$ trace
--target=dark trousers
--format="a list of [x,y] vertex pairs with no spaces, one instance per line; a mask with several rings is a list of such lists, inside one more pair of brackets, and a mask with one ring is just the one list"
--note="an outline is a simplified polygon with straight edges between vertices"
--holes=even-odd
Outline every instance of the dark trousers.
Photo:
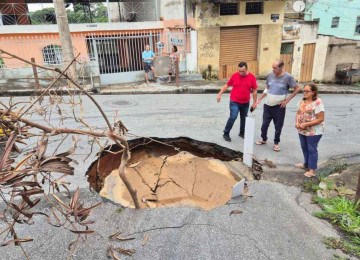
[[268,128],[272,120],[274,121],[275,131],[275,133],[274,144],[278,144],[280,141],[280,137],[282,129],[284,122],[286,109],[285,108],[281,108],[280,105],[273,106],[269,106],[265,104],[264,103],[263,120],[263,121],[261,129],[261,136],[264,141],[267,141],[268,137],[267,136]]
[[240,134],[243,135],[245,131],[245,123],[249,108],[249,102],[247,103],[242,104],[231,101],[229,106],[230,110],[230,116],[225,127],[224,132],[225,134],[229,134],[232,128],[234,123],[236,120],[239,113],[240,113]]
[[317,151],[318,144],[322,136],[322,135],[307,136],[300,134],[299,133],[299,137],[302,150],[304,158],[304,166],[307,168],[315,170],[317,169],[318,155],[318,149]]

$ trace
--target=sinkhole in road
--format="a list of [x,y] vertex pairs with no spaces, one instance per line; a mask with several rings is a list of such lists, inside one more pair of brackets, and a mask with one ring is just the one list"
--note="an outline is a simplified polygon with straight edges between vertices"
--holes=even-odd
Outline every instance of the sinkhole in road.
[[[141,208],[169,207],[182,206],[199,207],[205,210],[209,210],[227,203],[231,198],[233,185],[244,178],[252,179],[251,170],[242,163],[242,153],[212,143],[204,142],[184,137],[176,138],[141,138],[130,140],[129,145],[131,152],[131,158],[126,166],[125,173],[132,186],[136,189]],[[112,146],[109,152],[103,152],[99,158],[91,164],[87,173],[90,186],[96,190],[101,196],[120,204],[125,207],[133,207],[133,203],[129,192],[120,178],[118,169],[121,159],[120,147]]]

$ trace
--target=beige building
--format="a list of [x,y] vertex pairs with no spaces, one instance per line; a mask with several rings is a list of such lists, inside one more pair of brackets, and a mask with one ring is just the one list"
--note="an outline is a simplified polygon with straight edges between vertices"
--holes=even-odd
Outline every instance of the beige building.
[[[341,82],[342,78],[336,77],[336,72],[340,70],[353,69],[352,73],[359,74],[356,70],[360,70],[360,42],[358,41],[338,38],[333,36],[321,35],[318,34],[318,21],[305,21],[289,19],[285,19],[284,22],[281,50],[281,58],[285,63],[285,69],[293,75],[295,79],[301,82],[317,81],[324,82]],[[359,80],[359,76],[353,75],[352,82]]]
[[271,70],[271,66],[273,61],[279,58],[280,52],[285,5],[285,1],[241,1],[231,2],[227,1],[226,3],[205,3],[197,4],[196,9],[196,28],[198,32],[198,68],[201,73],[208,75],[210,69],[212,77],[221,79],[227,78],[236,71],[237,66],[240,61],[246,61],[249,65],[249,70],[260,77],[266,76]]

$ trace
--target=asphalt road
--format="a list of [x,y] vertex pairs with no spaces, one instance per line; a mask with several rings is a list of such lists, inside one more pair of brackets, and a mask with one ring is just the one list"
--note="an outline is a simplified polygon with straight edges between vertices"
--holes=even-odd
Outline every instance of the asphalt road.
[[[188,208],[156,209],[138,211],[129,209],[124,210],[120,213],[116,212],[117,206],[107,202],[95,210],[93,218],[97,220],[95,227],[97,234],[91,237],[85,244],[80,246],[75,259],[106,259],[106,248],[109,244],[137,249],[134,258],[139,259],[317,259],[332,259],[335,251],[327,249],[322,242],[323,236],[336,236],[336,232],[328,223],[311,216],[314,207],[310,202],[310,196],[299,189],[265,181],[251,183],[250,189],[255,197],[246,199],[238,198],[226,205],[209,212]],[[209,142],[214,142],[233,149],[242,150],[243,140],[238,137],[238,120],[235,124],[231,136],[233,140],[230,144],[222,139],[222,131],[228,117],[228,95],[224,95],[221,103],[216,103],[216,95],[184,95],[95,96],[110,118],[118,110],[119,117],[133,135],[144,136],[170,137],[185,136]],[[325,104],[326,132],[319,146],[320,162],[336,157],[360,155],[360,137],[358,133],[360,106],[360,95],[322,95]],[[25,246],[32,259],[62,259],[66,257],[66,244],[73,236],[61,229],[50,228],[41,219],[34,225],[20,227],[20,233],[27,236],[31,231],[36,241]],[[290,166],[301,161],[301,151],[294,123],[296,104],[300,98],[299,94],[288,106],[285,125],[283,130],[280,153],[272,152],[272,144],[255,147],[255,156],[260,159],[271,159],[278,165]],[[80,151],[76,159],[81,163],[76,169],[75,177],[71,179],[73,188],[80,186],[88,203],[100,200],[100,198],[86,190],[88,185],[84,174],[93,157],[85,163],[81,161],[89,151],[89,144],[85,140],[79,143]],[[85,111],[84,119],[94,125],[105,128],[104,120],[100,118],[95,106],[83,98]],[[12,247],[1,247],[0,251],[1,259],[16,259],[23,258],[19,249]],[[135,236],[135,240],[121,243],[109,242],[107,236],[120,230],[125,235]],[[262,108],[256,109],[256,136],[260,136]],[[244,213],[237,215],[228,215],[233,209],[241,209]],[[148,242],[142,246],[144,234],[149,236]],[[73,127],[73,122],[65,120],[66,124]],[[268,135],[273,137],[273,126]],[[56,119],[51,122],[56,125]]]

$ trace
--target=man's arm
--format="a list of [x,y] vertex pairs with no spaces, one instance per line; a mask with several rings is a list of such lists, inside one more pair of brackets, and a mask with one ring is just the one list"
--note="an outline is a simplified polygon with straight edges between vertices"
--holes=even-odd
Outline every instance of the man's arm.
[[252,94],[253,102],[251,107],[254,108],[255,108],[255,105],[257,101],[257,89],[253,89],[252,92]]
[[281,104],[281,107],[286,107],[286,106],[294,96],[296,96],[298,92],[300,92],[301,89],[297,84],[294,88],[294,90],[291,95],[284,100]]
[[267,85],[259,99],[256,99],[258,100],[254,103],[253,107],[254,106],[255,109],[261,102],[263,98],[264,99],[268,92],[268,87]]
[[229,87],[226,83],[220,90],[218,94],[217,95],[217,102],[220,102],[221,100],[221,96]]

